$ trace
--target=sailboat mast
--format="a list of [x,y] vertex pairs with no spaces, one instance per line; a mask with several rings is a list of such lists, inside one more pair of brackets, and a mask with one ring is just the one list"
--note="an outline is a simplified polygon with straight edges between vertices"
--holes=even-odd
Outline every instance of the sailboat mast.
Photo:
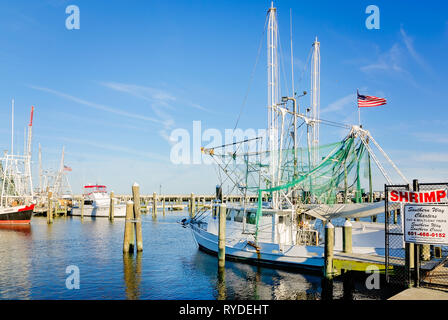
[[[277,113],[278,91],[278,57],[277,53],[278,43],[278,28],[276,14],[276,8],[274,8],[273,1],[268,11],[269,17],[268,23],[267,42],[268,88],[268,142],[270,158],[270,164],[269,169],[271,180],[271,187],[275,187],[277,184],[278,158],[277,160],[278,152],[278,117]],[[276,208],[278,203],[275,191],[272,196],[272,202],[273,208]]]

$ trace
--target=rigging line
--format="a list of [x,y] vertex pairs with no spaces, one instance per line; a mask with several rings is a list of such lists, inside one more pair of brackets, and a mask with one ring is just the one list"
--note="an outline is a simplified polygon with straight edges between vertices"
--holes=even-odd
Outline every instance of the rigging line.
[[268,12],[266,15],[265,23],[262,34],[260,38],[257,55],[255,64],[251,73],[248,86],[244,97],[243,100],[237,120],[234,127],[234,131],[237,127],[239,122],[244,108],[247,100],[248,95],[250,91],[253,81],[255,73],[258,63],[260,55],[263,42],[263,40],[265,33],[269,15],[268,16]]
[[304,74],[310,61],[312,52],[314,50],[312,50],[313,48],[311,47],[305,64],[302,70],[302,72],[300,78],[298,80],[298,84],[300,84],[303,79]]
[[[278,26],[277,25],[278,42],[280,54],[280,56],[278,57],[280,60],[281,67],[281,71],[283,78],[284,84],[285,82],[285,87],[288,87],[287,84],[286,76],[285,71],[286,69],[284,65],[283,58],[285,56],[282,47],[280,35],[280,31]],[[295,94],[293,93],[289,96],[293,96]],[[281,81],[279,81],[279,85],[281,85]],[[281,92],[281,88],[279,88],[279,92]]]
[[255,140],[262,139],[262,137],[260,136],[258,137],[252,138],[241,141],[234,142],[232,143],[219,146],[211,148],[206,148],[209,149],[214,149],[223,148],[229,146],[240,144],[242,144],[246,142],[249,142]]

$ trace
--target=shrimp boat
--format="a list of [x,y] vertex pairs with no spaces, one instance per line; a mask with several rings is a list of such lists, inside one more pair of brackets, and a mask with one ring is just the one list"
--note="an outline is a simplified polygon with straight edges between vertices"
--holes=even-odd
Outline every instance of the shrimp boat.
[[[110,203],[110,196],[107,191],[107,187],[103,185],[94,184],[96,185],[85,185],[84,188],[83,198],[84,203],[73,207],[71,215],[76,216],[82,216],[80,215],[95,217],[109,217]],[[116,203],[117,199],[114,199],[114,217],[126,217],[126,205]],[[82,214],[81,208],[84,212]]]
[[31,151],[32,131],[34,107],[31,107],[31,112],[27,138],[24,145],[24,151],[23,155],[14,153],[14,100],[12,100],[12,123],[11,148],[10,153],[6,152],[0,160],[0,181],[1,185],[0,204],[0,225],[30,224],[35,204],[32,181],[31,170]]
[[[219,146],[201,148],[204,154],[213,158],[225,178],[233,184],[231,192],[235,190],[241,193],[242,203],[223,203],[221,194],[223,181],[220,181],[221,191],[217,193],[218,202],[211,211],[202,211],[182,222],[189,227],[199,248],[213,254],[218,253],[218,209],[226,207],[226,234],[225,253],[227,258],[268,265],[321,270],[324,263],[324,228],[327,223],[335,226],[335,253],[342,251],[342,227],[349,222],[352,226],[353,253],[385,256],[385,231],[384,224],[360,218],[381,216],[385,212],[384,201],[374,193],[371,160],[375,163],[378,175],[390,184],[408,181],[368,131],[360,125],[349,125],[320,119],[320,44],[317,39],[312,44],[310,99],[310,107],[303,113],[298,99],[306,95],[297,96],[293,88],[291,96],[279,97],[279,69],[277,11],[272,3],[267,13],[267,52],[268,126],[266,136],[253,137]],[[319,141],[320,124],[346,130],[346,135],[341,141],[321,145]],[[258,203],[247,202],[248,195],[257,195]],[[405,243],[399,243],[395,249],[402,252]],[[380,154],[381,158],[374,153],[374,149]],[[402,224],[397,224],[396,228],[401,229]]]

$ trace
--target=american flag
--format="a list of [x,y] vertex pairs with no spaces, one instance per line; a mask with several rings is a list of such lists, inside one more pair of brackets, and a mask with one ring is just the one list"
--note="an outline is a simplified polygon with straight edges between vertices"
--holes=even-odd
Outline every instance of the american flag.
[[64,171],[72,171],[72,168],[68,166],[64,165]]
[[358,91],[357,95],[358,97],[358,108],[363,107],[372,107],[384,105],[386,104],[386,99],[377,97],[364,95],[360,95]]

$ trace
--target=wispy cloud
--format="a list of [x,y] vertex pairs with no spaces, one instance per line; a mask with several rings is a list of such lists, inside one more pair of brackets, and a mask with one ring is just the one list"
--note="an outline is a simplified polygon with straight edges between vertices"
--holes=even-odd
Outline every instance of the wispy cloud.
[[191,107],[199,110],[209,112],[209,110],[199,104],[188,101],[184,99],[180,99],[176,97],[172,94],[163,90],[151,87],[132,84],[128,84],[113,82],[100,82],[101,85],[116,91],[127,93],[135,97],[137,97],[146,101],[167,107],[169,109],[175,109],[173,104]]
[[376,61],[365,64],[359,68],[361,71],[367,74],[379,73],[380,72],[392,75],[397,75],[404,79],[415,87],[421,89],[423,89],[415,79],[410,70],[413,61],[415,63],[427,73],[434,77],[434,72],[429,64],[416,49],[414,45],[414,39],[409,36],[401,25],[399,33],[399,39],[387,50],[383,52],[378,49],[377,57]]
[[427,152],[412,156],[412,161],[428,163],[448,163],[448,153],[440,152]]
[[401,48],[399,44],[395,43],[390,49],[383,53],[379,53],[377,61],[374,62],[361,67],[361,71],[368,73],[372,71],[382,71],[402,73],[408,73],[401,65],[403,58],[403,53]]
[[422,133],[416,133],[415,135],[418,140],[424,142],[439,143],[444,144],[448,144],[448,136],[445,134],[441,134],[424,132]]
[[116,152],[118,156],[129,155],[158,160],[167,161],[166,157],[164,157],[157,153],[146,152],[125,147],[114,144],[108,144],[103,142],[99,143],[95,142],[91,140],[87,140],[76,138],[57,136],[51,136],[53,137],[39,135],[40,138],[54,139],[66,142],[83,145],[84,146],[89,146],[98,149]]
[[408,36],[403,27],[402,25],[400,28],[400,32],[403,41],[409,54],[417,63],[421,67],[427,72],[429,73],[433,73],[433,72],[430,66],[416,50],[414,46],[414,40],[410,37]]
[[353,93],[341,98],[330,104],[326,107],[322,109],[320,113],[323,114],[331,112],[339,111],[349,107],[354,107],[352,106],[356,104],[356,95]]
[[163,128],[158,131],[159,135],[165,140],[170,143],[173,143],[170,138],[170,132],[175,126],[175,120],[168,111],[173,110],[182,106],[187,106],[199,110],[209,112],[209,110],[198,104],[184,99],[180,99],[167,91],[151,87],[132,84],[127,84],[115,82],[100,82],[100,85],[116,91],[128,94],[141,99],[150,103],[150,106],[154,113],[160,118]]
[[31,85],[29,85],[30,88],[41,91],[53,94],[68,100],[70,100],[83,105],[99,110],[119,115],[124,116],[130,118],[143,120],[161,124],[164,122],[158,119],[138,114],[134,113],[131,113],[100,104],[88,101],[71,95],[48,88]]

